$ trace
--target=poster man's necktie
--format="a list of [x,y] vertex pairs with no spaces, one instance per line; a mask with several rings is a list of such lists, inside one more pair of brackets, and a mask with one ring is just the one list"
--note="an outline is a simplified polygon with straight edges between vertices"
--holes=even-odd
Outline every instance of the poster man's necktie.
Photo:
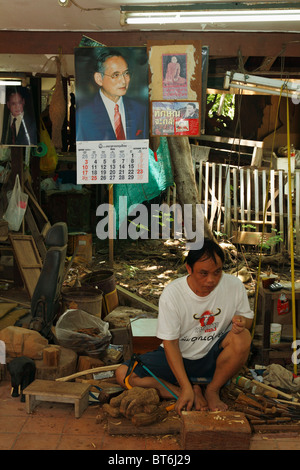
[[116,103],[114,111],[114,118],[115,132],[117,140],[126,140],[125,135],[121,119],[121,115],[119,111],[119,107]]
[[11,126],[12,140],[12,144],[15,144],[16,140],[16,118],[14,118],[12,123]]

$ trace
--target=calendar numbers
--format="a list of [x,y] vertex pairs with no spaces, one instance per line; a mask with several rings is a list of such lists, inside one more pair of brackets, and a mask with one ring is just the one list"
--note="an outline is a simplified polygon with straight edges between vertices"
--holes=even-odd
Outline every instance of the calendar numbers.
[[77,142],[77,166],[78,170],[77,179],[77,184],[132,183],[148,183],[148,160],[149,144],[148,140],[140,140],[138,141],[107,141]]

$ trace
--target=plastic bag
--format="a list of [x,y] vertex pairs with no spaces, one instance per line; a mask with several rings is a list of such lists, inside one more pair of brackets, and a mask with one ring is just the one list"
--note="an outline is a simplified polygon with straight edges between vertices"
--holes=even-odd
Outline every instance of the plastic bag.
[[19,179],[19,175],[16,175],[15,184],[13,189],[10,195],[8,194],[9,203],[5,213],[2,218],[8,222],[9,230],[15,231],[19,231],[22,221],[26,211],[28,200],[28,195],[22,192],[20,183]]
[[41,142],[45,144],[47,148],[47,154],[40,158],[40,170],[45,173],[51,173],[55,171],[58,162],[58,158],[56,150],[51,139],[43,121],[40,117],[40,138]]
[[[56,326],[56,336],[59,343],[62,346],[73,350],[79,354],[98,358],[105,350],[108,346],[112,337],[109,328],[109,324],[98,317],[92,315],[82,310],[76,309],[69,309],[58,319]],[[92,334],[87,334],[89,332]]]

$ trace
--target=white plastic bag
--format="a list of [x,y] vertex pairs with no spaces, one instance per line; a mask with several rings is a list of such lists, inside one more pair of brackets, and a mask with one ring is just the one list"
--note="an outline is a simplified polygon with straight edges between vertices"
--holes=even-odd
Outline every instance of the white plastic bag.
[[[56,336],[59,344],[66,348],[71,349],[80,354],[98,358],[103,353],[110,343],[111,338],[111,334],[109,330],[109,323],[104,321],[100,318],[79,309],[69,309],[58,320],[55,329]],[[98,330],[98,333],[92,336],[85,333],[89,330],[87,329]]]
[[19,175],[16,175],[15,184],[10,196],[8,196],[9,200],[8,206],[4,215],[3,214],[3,219],[7,221],[8,223],[9,230],[15,231],[19,231],[22,221],[26,211],[28,200],[28,195],[22,192],[20,183],[19,179]]

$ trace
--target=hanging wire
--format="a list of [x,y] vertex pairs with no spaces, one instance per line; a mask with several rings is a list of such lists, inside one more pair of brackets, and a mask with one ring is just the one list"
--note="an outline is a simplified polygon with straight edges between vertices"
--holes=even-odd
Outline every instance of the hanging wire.
[[[293,334],[293,343],[294,345],[297,337],[296,328],[296,317],[295,294],[295,280],[294,257],[294,252],[293,229],[293,217],[292,198],[291,175],[291,165],[290,142],[290,132],[289,109],[289,99],[287,95],[287,136],[288,158],[288,163],[289,201],[289,223],[290,245],[291,269],[292,298],[292,312]],[[293,352],[294,378],[297,377],[297,370],[296,349],[294,347]]]
[[82,10],[83,11],[97,11],[110,10],[114,8],[86,8],[79,5],[77,3],[75,0],[69,0],[74,6]]
[[257,274],[256,291],[255,297],[254,316],[252,326],[252,330],[251,334],[252,340],[254,336],[257,318],[258,298],[259,289],[260,285],[261,265],[262,258],[263,242],[265,230],[266,215],[268,203],[268,197],[270,186],[270,179],[272,165],[272,161],[275,141],[276,132],[278,123],[279,111],[282,93],[283,89],[283,84],[280,91],[277,109],[275,122],[275,126],[273,135],[271,155],[270,161],[270,165],[268,175],[267,185],[263,216],[262,233],[260,247],[259,258],[259,262]]

